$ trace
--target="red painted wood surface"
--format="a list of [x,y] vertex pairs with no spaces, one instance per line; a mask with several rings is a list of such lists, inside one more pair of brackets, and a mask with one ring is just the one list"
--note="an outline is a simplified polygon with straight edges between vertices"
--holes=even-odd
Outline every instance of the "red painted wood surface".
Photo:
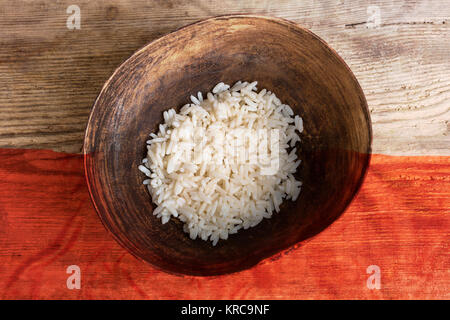
[[[290,250],[247,271],[225,276],[209,278],[173,276],[157,270],[131,256],[115,242],[101,224],[91,204],[83,175],[82,156],[41,150],[0,149],[0,299],[248,299],[358,299],[395,299],[428,298],[450,299],[450,157],[397,157],[374,155],[364,184],[358,195],[341,218],[330,227],[298,248]],[[381,290],[369,290],[365,284],[369,275],[365,272],[369,265],[378,265],[381,270]],[[81,269],[81,290],[69,290],[66,285],[68,265],[78,265]]]

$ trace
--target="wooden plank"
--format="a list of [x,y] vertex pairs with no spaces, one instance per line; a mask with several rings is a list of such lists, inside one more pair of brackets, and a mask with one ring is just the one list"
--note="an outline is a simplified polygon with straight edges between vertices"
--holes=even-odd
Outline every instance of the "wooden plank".
[[[0,10],[0,147],[43,148],[69,152],[80,152],[86,123],[92,105],[103,84],[117,66],[136,50],[151,41],[184,25],[215,15],[244,13],[263,14],[286,18],[305,25],[324,39],[344,58],[359,79],[371,108],[374,132],[374,152],[393,154],[427,154],[450,155],[449,131],[450,63],[450,39],[450,1],[386,1],[343,1],[248,1],[188,1],[182,0],[160,1],[77,1],[81,11],[81,30],[70,30],[66,28],[67,8],[73,1],[19,1],[2,1]],[[380,12],[379,27],[370,28],[375,12]]]
[[[450,178],[450,157],[406,157],[375,155],[362,189],[344,214],[326,230],[302,245],[274,257],[247,271],[224,276],[208,278],[174,276],[155,269],[131,256],[114,241],[101,224],[90,202],[84,178],[82,156],[41,150],[0,149],[0,298],[5,299],[198,299],[450,299]],[[66,267],[77,264],[81,270],[81,290],[69,290],[66,286]],[[380,266],[381,289],[367,289],[367,268],[370,264]]]

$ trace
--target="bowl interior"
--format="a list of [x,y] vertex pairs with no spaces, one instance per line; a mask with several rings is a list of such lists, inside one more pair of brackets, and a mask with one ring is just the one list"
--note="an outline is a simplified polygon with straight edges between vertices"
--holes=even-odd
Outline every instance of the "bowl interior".
[[[210,19],[184,28],[165,36],[141,49],[117,69],[105,85],[96,102],[89,121],[85,142],[85,168],[92,199],[102,221],[120,243],[136,256],[164,270],[175,273],[199,275],[215,275],[243,270],[276,253],[320,232],[340,216],[355,194],[361,183],[370,158],[371,130],[370,120],[364,95],[354,76],[341,58],[314,34],[287,21],[271,18],[244,16],[230,16]],[[215,84],[221,81],[232,84],[238,80],[258,81],[258,88],[267,88],[292,107],[295,113],[303,117],[305,129],[298,154],[302,162],[296,177],[303,182],[302,192],[296,202],[284,201],[280,211],[269,220],[265,219],[256,227],[241,231],[213,247],[209,241],[191,240],[182,230],[182,223],[175,219],[164,225],[152,214],[154,206],[143,182],[144,176],[137,168],[146,153],[146,141],[150,132],[155,132],[162,121],[162,112],[173,107],[178,109],[187,102],[189,94],[210,91]]]

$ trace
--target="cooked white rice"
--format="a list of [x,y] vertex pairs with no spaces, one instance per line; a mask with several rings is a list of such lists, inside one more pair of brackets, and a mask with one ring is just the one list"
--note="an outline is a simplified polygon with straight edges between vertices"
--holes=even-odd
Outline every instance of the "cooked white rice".
[[220,82],[204,98],[201,92],[190,96],[191,103],[182,107],[178,114],[173,108],[163,113],[164,123],[159,125],[158,134],[151,133],[147,145],[148,152],[139,168],[148,178],[143,182],[147,187],[157,208],[153,212],[165,225],[172,216],[184,222],[184,231],[189,234],[191,239],[199,238],[212,241],[213,246],[221,239],[227,239],[228,235],[255,226],[265,218],[270,218],[274,211],[279,212],[280,206],[284,199],[296,200],[299,195],[302,183],[293,177],[301,161],[297,157],[295,145],[301,141],[298,132],[304,131],[302,118],[294,114],[290,106],[282,103],[275,94],[265,89],[257,92],[256,81],[251,83],[238,81],[233,87]]

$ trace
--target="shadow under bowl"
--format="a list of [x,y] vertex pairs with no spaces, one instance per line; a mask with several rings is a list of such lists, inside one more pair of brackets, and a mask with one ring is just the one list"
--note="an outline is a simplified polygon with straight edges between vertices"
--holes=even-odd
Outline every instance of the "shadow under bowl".
[[[85,171],[92,200],[101,220],[117,241],[137,257],[167,272],[194,275],[217,275],[244,270],[273,255],[321,232],[341,215],[356,193],[361,184],[369,163],[372,139],[370,118],[365,97],[355,77],[341,58],[322,40],[311,32],[291,22],[276,18],[253,16],[222,16],[195,23],[162,37],[139,50],[118,68],[104,86],[95,103],[87,126],[84,146],[85,158]],[[174,107],[178,109],[188,101],[187,97],[192,93],[209,91],[220,81],[231,84],[239,80],[258,81],[258,87],[269,89],[303,118],[305,128],[298,154],[302,162],[295,176],[304,183],[298,201],[284,201],[280,211],[253,228],[242,230],[213,247],[210,241],[192,240],[182,229],[182,223],[174,218],[165,225],[151,213],[155,207],[146,188],[142,183],[144,176],[137,168],[146,153],[146,143],[149,133],[156,132],[164,110]]]

